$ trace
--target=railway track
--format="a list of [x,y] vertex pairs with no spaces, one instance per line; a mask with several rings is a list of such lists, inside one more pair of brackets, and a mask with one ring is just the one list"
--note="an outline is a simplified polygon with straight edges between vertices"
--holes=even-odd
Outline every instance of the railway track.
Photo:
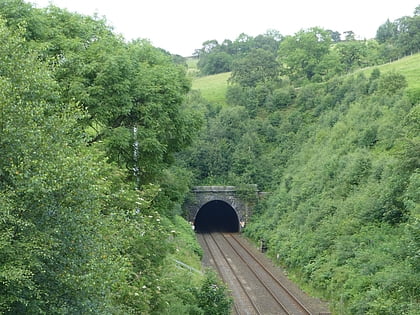
[[212,265],[216,268],[222,278],[228,285],[232,291],[235,305],[234,313],[238,314],[262,314],[267,315],[272,314],[317,315],[321,312],[314,312],[307,306],[279,279],[245,246],[236,234],[211,233],[209,234],[198,234],[199,240]]
[[212,234],[200,234],[202,237],[202,244],[204,244],[205,250],[210,256],[211,263],[216,267],[217,271],[224,281],[230,284],[231,287],[236,287],[237,289],[232,291],[234,299],[234,313],[239,315],[242,314],[262,314],[257,307],[237,275],[237,273],[215,240]]
[[305,305],[292,293],[287,289],[286,285],[282,284],[247,248],[239,241],[236,235],[232,234],[224,235],[226,234],[221,234],[226,241],[230,244],[232,248],[244,262],[248,265],[249,269],[253,272],[266,289],[270,296],[277,302],[281,309],[286,314],[299,314],[310,315],[311,313]]

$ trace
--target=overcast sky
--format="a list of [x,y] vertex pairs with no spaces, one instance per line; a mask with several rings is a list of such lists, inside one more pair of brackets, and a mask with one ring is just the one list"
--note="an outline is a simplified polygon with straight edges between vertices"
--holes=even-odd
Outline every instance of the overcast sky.
[[183,56],[189,56],[197,49],[201,48],[204,41],[215,39],[220,43],[225,39],[235,40],[241,32],[253,36],[264,33],[270,29],[275,29],[283,35],[292,35],[302,29],[317,26],[342,33],[351,30],[360,38],[365,38],[369,39],[375,37],[377,28],[388,19],[392,21],[406,15],[412,16],[415,8],[420,4],[420,0],[252,0],[116,0],[25,0],[34,4],[38,7],[44,7],[51,3],[62,8],[88,15],[96,13],[100,16],[105,16],[116,32],[121,34],[128,40],[139,38],[149,39],[153,45]]

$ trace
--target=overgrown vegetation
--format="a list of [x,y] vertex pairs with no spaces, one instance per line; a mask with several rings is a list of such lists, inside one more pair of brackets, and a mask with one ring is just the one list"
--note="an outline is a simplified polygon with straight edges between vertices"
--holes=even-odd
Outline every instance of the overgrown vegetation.
[[[179,216],[184,196],[189,189],[190,174],[188,170],[173,166],[173,154],[191,143],[202,118],[186,102],[190,84],[179,58],[154,47],[142,40],[126,43],[111,31],[105,20],[73,13],[51,6],[45,9],[36,9],[20,0],[0,1],[0,277],[0,314],[205,314],[216,301],[226,300],[225,313],[229,311],[230,304],[224,287],[210,274],[203,275],[199,270],[201,253],[190,226]],[[209,291],[208,286],[219,286],[217,291]]]
[[[316,28],[301,31],[293,36],[279,37],[277,52],[251,47],[242,55],[234,54],[226,97],[228,106],[221,107],[202,101],[206,124],[199,139],[180,156],[181,163],[193,171],[198,184],[258,184],[259,189],[271,192],[259,203],[244,232],[256,241],[263,239],[268,243],[268,255],[292,272],[296,279],[330,301],[336,314],[417,314],[420,307],[420,260],[420,214],[419,183],[420,151],[419,89],[420,73],[417,54],[387,65],[356,71],[362,67],[375,65],[418,51],[419,18],[418,7],[414,16],[401,18],[390,24],[398,26],[392,36],[383,38],[383,29],[389,22],[379,28],[376,40],[358,41],[350,31],[343,41],[336,33]],[[223,50],[231,45],[252,43],[252,37],[246,40],[220,44],[207,42],[199,57],[203,64],[213,51]]]

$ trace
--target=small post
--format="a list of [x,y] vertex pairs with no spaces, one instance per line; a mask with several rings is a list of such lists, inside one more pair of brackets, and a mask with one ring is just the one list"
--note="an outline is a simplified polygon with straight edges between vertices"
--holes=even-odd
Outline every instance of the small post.
[[260,242],[260,250],[263,254],[264,253],[267,251],[267,245],[265,240],[263,239],[261,239]]

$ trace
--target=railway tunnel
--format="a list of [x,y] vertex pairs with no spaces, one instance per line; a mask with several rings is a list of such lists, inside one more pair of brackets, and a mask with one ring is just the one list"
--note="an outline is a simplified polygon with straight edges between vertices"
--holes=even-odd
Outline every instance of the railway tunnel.
[[235,233],[240,231],[240,222],[236,210],[226,202],[221,200],[213,200],[203,205],[198,211],[194,221],[195,231],[199,233],[222,232],[230,232]]

